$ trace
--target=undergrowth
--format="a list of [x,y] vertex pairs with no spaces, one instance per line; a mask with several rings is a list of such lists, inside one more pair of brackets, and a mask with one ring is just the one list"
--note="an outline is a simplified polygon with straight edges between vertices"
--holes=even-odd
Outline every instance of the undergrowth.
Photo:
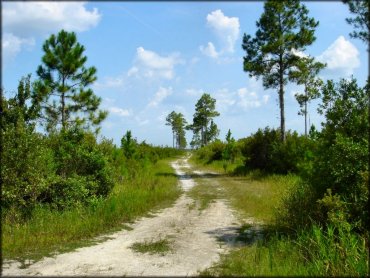
[[[51,210],[46,207],[39,206],[34,211],[31,219],[23,223],[10,225],[4,221],[2,227],[2,253],[4,259],[22,259],[29,258],[38,259],[51,253],[63,251],[89,243],[89,240],[100,234],[124,228],[124,222],[133,221],[136,217],[144,215],[154,208],[159,208],[170,205],[180,194],[180,190],[177,184],[177,178],[172,175],[173,170],[169,165],[169,160],[160,160],[156,165],[142,169],[135,179],[128,179],[115,186],[111,194],[106,198],[97,198],[90,202],[88,206],[82,206],[64,211]],[[159,176],[155,174],[165,172],[170,174],[167,176]]]

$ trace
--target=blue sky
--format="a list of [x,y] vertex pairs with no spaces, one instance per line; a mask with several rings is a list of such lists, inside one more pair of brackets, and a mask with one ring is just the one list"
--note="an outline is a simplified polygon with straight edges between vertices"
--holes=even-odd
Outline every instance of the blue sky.
[[[138,140],[158,145],[172,145],[171,128],[165,125],[165,117],[173,110],[183,113],[187,120],[191,122],[195,104],[204,91],[216,99],[216,107],[221,114],[215,121],[221,131],[219,136],[223,141],[229,127],[236,139],[247,136],[266,126],[279,127],[280,122],[277,92],[273,90],[264,90],[260,80],[249,78],[247,73],[243,72],[243,58],[245,54],[241,47],[243,33],[255,35],[256,23],[263,11],[263,2],[72,2],[2,2],[2,85],[8,96],[14,92],[21,77],[30,73],[36,79],[36,70],[41,61],[43,43],[51,34],[63,29],[76,32],[79,42],[85,46],[88,59],[87,66],[95,66],[98,71],[98,79],[92,87],[95,93],[102,98],[101,108],[109,111],[109,115],[102,125],[101,135],[112,139],[118,145],[123,134],[129,129]],[[345,18],[350,16],[347,6],[339,2],[304,2],[313,17],[320,22],[315,34],[318,39],[304,51],[329,65],[320,75],[321,78],[338,80],[342,77],[348,78],[352,74],[363,86],[368,75],[368,57],[365,43],[348,37],[353,28],[345,22]],[[297,114],[299,107],[293,94],[302,91],[302,87],[292,84],[286,87],[285,99],[286,111],[286,128],[304,133],[304,118]],[[317,100],[310,105],[310,122],[320,128],[321,118],[316,112]],[[192,134],[188,132],[187,137],[190,142]]]

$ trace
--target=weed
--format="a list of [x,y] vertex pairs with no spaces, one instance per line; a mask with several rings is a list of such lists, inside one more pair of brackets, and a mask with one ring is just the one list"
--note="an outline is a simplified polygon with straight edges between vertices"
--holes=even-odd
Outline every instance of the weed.
[[133,244],[130,248],[134,250],[136,252],[154,254],[159,254],[163,255],[168,252],[172,250],[172,245],[171,247],[172,242],[167,239],[161,239],[157,241],[150,240],[152,241],[137,242]]

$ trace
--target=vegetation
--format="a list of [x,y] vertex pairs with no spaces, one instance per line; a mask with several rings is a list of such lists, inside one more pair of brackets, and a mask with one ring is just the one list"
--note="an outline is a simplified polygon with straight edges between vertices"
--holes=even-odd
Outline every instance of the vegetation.
[[[114,145],[112,141],[105,138],[98,141],[96,132],[91,131],[92,126],[97,127],[106,113],[98,112],[100,101],[87,87],[95,80],[95,68],[85,68],[86,57],[82,55],[84,48],[77,42],[74,34],[61,31],[57,36],[53,35],[45,42],[43,60],[44,66],[40,66],[38,72],[39,79],[32,83],[30,75],[21,79],[14,97],[8,99],[1,94],[2,115],[1,120],[1,165],[2,193],[1,211],[2,225],[2,249],[4,258],[40,257],[51,252],[70,248],[101,233],[121,227],[123,222],[130,221],[154,208],[170,204],[180,193],[175,175],[162,176],[157,173],[172,173],[168,159],[182,153],[172,148],[154,147],[144,142],[138,143],[129,130],[123,135],[121,149]],[[45,119],[48,123],[43,134],[35,127],[43,124]],[[56,95],[59,97],[60,103],[52,97]]]
[[369,42],[370,38],[370,34],[369,11],[369,4],[367,1],[351,0],[344,0],[343,2],[347,4],[348,4],[350,12],[356,15],[356,17],[352,18],[346,18],[346,21],[354,27],[355,29],[354,31],[349,34],[353,38],[357,38],[361,40],[366,44]]
[[39,106],[42,112],[41,116],[46,122],[46,127],[49,131],[56,128],[61,125],[62,129],[75,125],[87,128],[91,125],[98,126],[107,116],[107,111],[98,110],[102,98],[97,97],[89,86],[97,79],[95,67],[86,68],[85,64],[88,58],[82,54],[85,50],[84,46],[78,43],[74,32],[71,33],[61,30],[56,37],[53,33],[45,42],[43,46],[44,55],[42,59],[43,64],[38,67],[37,72],[39,79],[35,84],[35,89],[33,97],[33,103]]
[[266,89],[271,88],[278,88],[280,112],[280,136],[282,141],[285,141],[284,86],[290,79],[289,72],[294,69],[301,58],[294,53],[297,51],[304,51],[306,46],[311,45],[315,40],[314,31],[318,24],[313,18],[309,18],[307,8],[297,0],[289,1],[271,1],[265,1],[264,7],[264,11],[256,25],[258,29],[254,39],[249,35],[244,34],[242,47],[246,52],[244,59],[244,71],[249,72],[250,77],[255,76],[263,76],[263,84]]
[[213,118],[221,115],[215,110],[215,106],[216,100],[211,97],[210,94],[204,93],[201,97],[197,102],[195,106],[195,112],[193,116],[193,123],[187,127],[192,130],[194,135],[191,143],[189,144],[193,147],[198,147],[207,145],[207,144],[218,137],[219,131],[216,124],[214,123]]
[[185,148],[187,144],[185,134],[185,127],[187,123],[182,113],[177,113],[173,110],[166,118],[166,125],[168,125],[172,127],[173,137],[173,147],[175,147],[175,141],[176,143],[176,147],[181,149]]
[[157,241],[146,241],[142,243],[136,242],[138,243],[134,243],[131,247],[135,252],[146,253],[153,254],[158,253],[163,255],[168,252],[172,250],[171,246],[171,242],[167,239],[161,239]]
[[317,78],[318,73],[325,67],[325,64],[319,62],[315,62],[313,57],[303,57],[297,62],[296,69],[290,72],[290,76],[292,80],[296,81],[297,85],[304,85],[304,94],[297,93],[295,96],[301,108],[298,114],[304,116],[305,120],[305,134],[307,137],[307,124],[308,104],[310,101],[319,97],[319,92],[321,85],[322,87],[323,81],[319,78]]
[[[247,217],[252,217],[264,223],[264,239],[253,243],[246,240],[246,246],[223,256],[219,263],[201,274],[208,275],[235,275],[239,276],[268,275],[291,275],[338,276],[342,275],[363,276],[368,274],[368,209],[368,151],[369,111],[368,84],[363,88],[359,87],[355,79],[343,79],[338,82],[330,80],[321,88],[321,103],[318,111],[326,117],[320,132],[312,128],[308,137],[288,132],[285,143],[280,142],[279,130],[267,128],[238,141],[235,146],[239,149],[239,154],[224,181],[220,180],[226,194],[234,206]],[[221,171],[222,154],[228,146],[226,142],[215,142],[196,151],[196,159],[214,169]]]

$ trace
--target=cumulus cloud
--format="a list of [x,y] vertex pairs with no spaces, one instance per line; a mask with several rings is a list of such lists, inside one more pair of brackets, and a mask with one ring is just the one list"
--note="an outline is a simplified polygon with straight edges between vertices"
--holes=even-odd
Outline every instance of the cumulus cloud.
[[3,39],[2,47],[3,51],[3,57],[6,62],[11,60],[26,46],[33,46],[37,37],[43,37],[59,30],[64,29],[70,31],[82,32],[96,26],[100,20],[101,16],[96,8],[89,10],[86,9],[86,3],[82,2],[34,2],[21,1],[17,2],[3,2],[2,7]]
[[60,30],[62,28],[68,31],[74,31],[78,32],[85,31],[97,25],[100,20],[101,16],[96,8],[95,8],[90,11],[86,9],[86,2],[29,2],[23,1],[21,2],[3,2],[3,27],[6,32],[12,33],[16,36],[25,37],[31,37],[39,35],[43,35]]
[[132,112],[131,111],[127,109],[123,109],[118,107],[110,107],[109,106],[108,111],[111,113],[121,117],[127,117],[132,115]]
[[161,87],[160,87],[158,91],[155,94],[153,99],[152,99],[148,105],[149,107],[153,107],[157,106],[166,98],[170,95],[172,94],[172,87],[167,88]]
[[2,54],[6,65],[8,63],[15,58],[18,53],[22,50],[22,48],[29,46],[33,46],[35,43],[34,39],[31,38],[27,39],[23,39],[13,35],[14,34],[8,33],[4,33],[2,39]]
[[212,42],[208,42],[208,45],[206,47],[202,46],[199,47],[201,52],[205,55],[212,58],[218,58],[219,54],[216,50],[215,47]]
[[207,23],[223,43],[226,51],[233,52],[234,50],[235,43],[239,36],[240,31],[240,27],[239,18],[235,17],[229,17],[225,16],[221,10],[217,10],[207,15]]
[[147,78],[161,78],[169,80],[173,79],[175,74],[174,69],[175,65],[179,64],[183,64],[184,62],[180,57],[179,53],[173,53],[167,56],[162,56],[151,50],[146,50],[142,47],[138,47],[135,60],[135,64],[128,72],[127,76],[143,76]]
[[245,110],[246,110],[250,108],[257,108],[264,104],[266,104],[269,100],[270,96],[265,94],[261,97],[253,90],[248,89],[250,88],[241,88],[237,90],[237,94],[239,98],[236,104]]
[[327,63],[327,71],[332,74],[337,74],[341,76],[345,75],[348,76],[353,74],[354,70],[360,66],[359,52],[356,47],[342,36],[339,36],[322,54],[317,57],[319,61]]
[[202,53],[210,57],[214,58],[218,58],[221,54],[225,53],[233,53],[235,48],[235,43],[239,37],[240,31],[240,25],[238,17],[229,17],[224,15],[222,11],[219,9],[214,11],[207,15],[207,25],[213,32],[216,36],[220,44],[221,50],[217,51],[213,43],[209,42],[207,46],[201,46],[200,49]]

